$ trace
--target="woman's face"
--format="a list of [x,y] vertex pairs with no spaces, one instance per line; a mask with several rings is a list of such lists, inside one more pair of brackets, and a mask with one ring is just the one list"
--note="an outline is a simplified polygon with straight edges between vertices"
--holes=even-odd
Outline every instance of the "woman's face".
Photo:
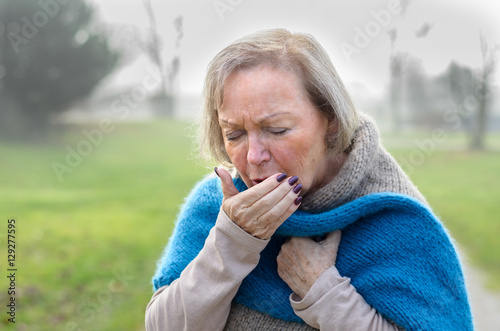
[[325,118],[311,102],[297,75],[290,71],[265,65],[248,69],[237,70],[230,75],[225,82],[223,102],[218,111],[219,120],[227,153],[246,185],[250,188],[276,173],[285,173],[289,176],[298,176],[303,186],[302,195],[313,192],[327,183],[332,179],[330,168],[335,165],[328,156],[325,137],[328,132],[335,132],[336,125]]

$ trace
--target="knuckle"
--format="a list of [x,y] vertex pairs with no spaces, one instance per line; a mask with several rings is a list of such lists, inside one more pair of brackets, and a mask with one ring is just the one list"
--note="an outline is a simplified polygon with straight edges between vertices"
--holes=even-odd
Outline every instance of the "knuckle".
[[268,211],[267,216],[270,220],[271,218],[271,222],[280,221],[281,221],[281,217],[282,213],[276,208],[273,208]]
[[278,265],[278,269],[277,270],[280,277],[283,278],[285,277],[285,274],[280,265]]
[[293,186],[289,185],[287,181],[285,181],[277,188],[283,193],[281,194],[285,195],[292,191]]
[[267,210],[272,210],[272,208],[274,204],[269,197],[269,196],[266,195],[262,197],[261,200],[262,207]]
[[247,193],[247,195],[245,201],[256,201],[260,199],[264,196],[265,196],[265,193],[263,192],[258,191],[258,190],[251,189],[246,191],[243,193]]
[[237,219],[235,220],[232,221],[240,220],[244,218],[245,210],[245,208],[234,204],[233,203],[230,207],[230,212],[233,217]]

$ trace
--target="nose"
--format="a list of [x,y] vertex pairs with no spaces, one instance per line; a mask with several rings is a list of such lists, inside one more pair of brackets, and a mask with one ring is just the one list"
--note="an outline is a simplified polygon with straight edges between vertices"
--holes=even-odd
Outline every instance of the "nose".
[[258,136],[251,136],[248,141],[248,145],[247,160],[249,164],[256,166],[260,165],[264,162],[268,162],[271,158],[271,154],[266,143],[261,140]]

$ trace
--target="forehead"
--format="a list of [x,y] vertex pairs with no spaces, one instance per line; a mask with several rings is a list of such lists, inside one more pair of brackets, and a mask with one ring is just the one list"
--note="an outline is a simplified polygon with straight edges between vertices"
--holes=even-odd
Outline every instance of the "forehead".
[[299,75],[294,71],[274,66],[266,65],[261,65],[251,68],[239,69],[231,73],[226,80],[224,86],[222,103],[218,109],[221,114],[231,110],[251,107],[253,109],[261,107],[278,107],[281,105],[300,102],[304,102],[308,98]]

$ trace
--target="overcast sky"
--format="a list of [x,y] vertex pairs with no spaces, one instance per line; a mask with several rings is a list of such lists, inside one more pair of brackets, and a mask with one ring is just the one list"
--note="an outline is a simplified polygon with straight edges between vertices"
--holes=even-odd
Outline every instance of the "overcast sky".
[[[452,59],[472,67],[479,67],[481,63],[481,54],[478,35],[482,32],[490,43],[500,43],[500,2],[492,0],[412,0],[404,16],[398,9],[399,0],[348,0],[342,1],[322,0],[302,1],[227,0],[192,0],[176,1],[152,0],[164,46],[163,57],[167,62],[175,51],[175,31],[173,20],[182,14],[184,34],[178,51],[181,57],[181,70],[179,78],[179,89],[182,94],[200,93],[207,65],[215,54],[237,38],[261,29],[283,27],[293,31],[308,32],[315,36],[326,49],[343,80],[347,82],[360,82],[375,94],[380,93],[388,81],[388,63],[391,46],[386,30],[396,26],[399,32],[395,50],[408,52],[420,59],[426,71],[431,74],[442,72]],[[149,26],[142,0],[101,0],[94,2],[104,21],[116,24],[133,24],[143,31]],[[146,57],[138,60],[116,76],[115,80],[123,83],[140,80],[148,63]],[[415,36],[417,30],[421,31],[425,24],[431,27],[425,38]],[[370,34],[363,41],[359,31]],[[499,73],[495,77],[497,87]],[[384,21],[377,22],[377,16]]]

